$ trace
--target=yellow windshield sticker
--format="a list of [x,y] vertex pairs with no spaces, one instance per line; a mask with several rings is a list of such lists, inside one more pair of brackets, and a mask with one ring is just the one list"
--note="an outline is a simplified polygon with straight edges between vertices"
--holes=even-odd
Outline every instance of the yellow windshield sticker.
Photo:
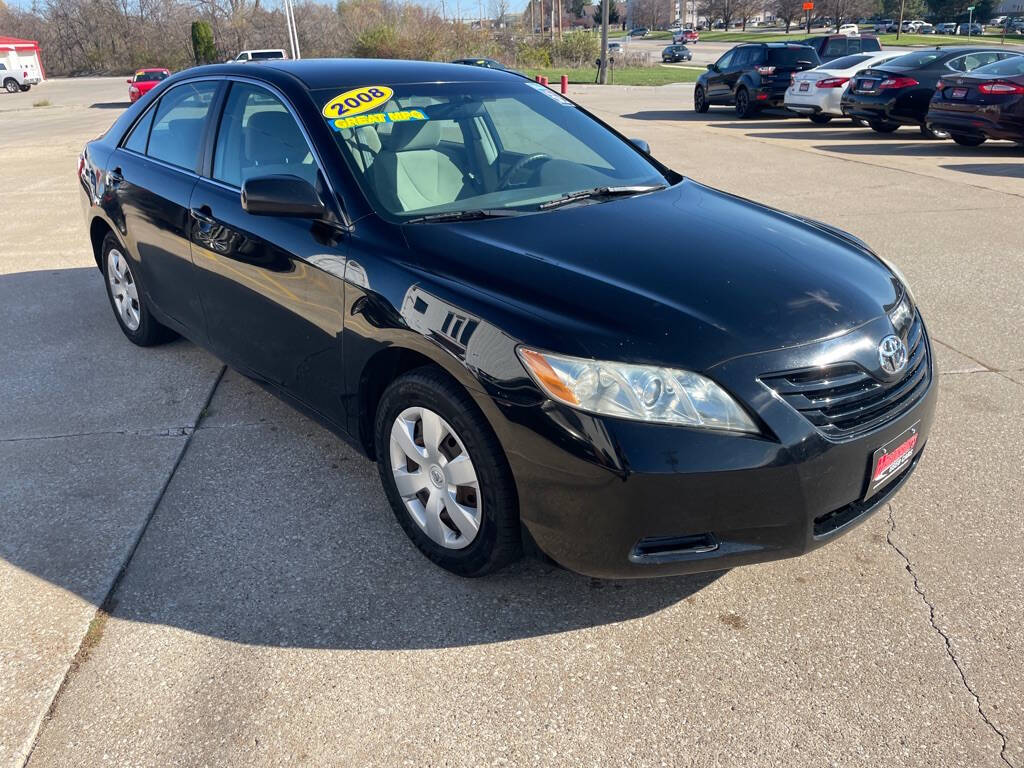
[[340,94],[323,106],[322,115],[327,118],[334,118],[347,117],[366,112],[379,107],[386,103],[393,96],[393,90],[385,86],[367,86],[353,89]]
[[338,131],[364,126],[389,123],[430,120],[423,111],[416,109],[402,111],[371,113],[341,118],[330,121],[334,129]]

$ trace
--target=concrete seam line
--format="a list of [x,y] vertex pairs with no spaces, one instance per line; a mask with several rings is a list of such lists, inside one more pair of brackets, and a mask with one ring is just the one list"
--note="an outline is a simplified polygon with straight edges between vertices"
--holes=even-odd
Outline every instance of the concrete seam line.
[[0,443],[9,443],[61,439],[82,437],[110,435],[152,437],[175,437],[188,436],[195,429],[195,425],[188,425],[163,428],[157,428],[149,430],[143,429],[104,430],[46,435],[34,435],[0,438]]
[[888,506],[888,515],[889,529],[886,535],[886,540],[888,544],[903,560],[906,571],[911,575],[914,590],[918,595],[929,611],[929,622],[933,630],[943,639],[946,654],[958,672],[962,684],[972,698],[978,713],[986,725],[1001,740],[1000,759],[1010,768],[1015,768],[1007,756],[1007,739],[1003,732],[990,720],[983,707],[981,700],[967,679],[966,674],[953,650],[950,638],[936,623],[934,604],[929,600],[920,584],[917,574],[908,556],[893,540],[893,534],[897,531],[892,502]]
[[114,608],[113,597],[120,585],[150,524],[182,462],[194,435],[202,420],[226,371],[226,366],[222,365],[200,409],[194,424],[188,431],[184,442],[154,502],[126,556],[89,624],[44,715],[40,718],[30,739],[30,746],[20,766],[25,768],[30,761],[44,725],[52,719],[59,702],[73,675],[102,637],[102,632]]
[[944,341],[932,335],[931,339],[949,348],[959,354],[984,367],[987,371],[994,372],[999,372],[1002,370],[980,360],[972,355],[959,349],[946,341]]

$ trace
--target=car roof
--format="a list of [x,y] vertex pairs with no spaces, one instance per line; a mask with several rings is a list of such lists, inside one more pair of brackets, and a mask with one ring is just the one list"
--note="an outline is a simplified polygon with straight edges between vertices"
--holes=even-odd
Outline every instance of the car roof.
[[147,68],[139,68],[135,70],[136,73],[145,72],[169,72],[170,70],[164,67],[151,67]]
[[752,43],[745,43],[735,47],[763,47],[777,49],[790,48],[811,47],[802,43],[776,42],[772,42],[760,43],[754,42]]
[[309,90],[373,84],[396,84],[466,82],[508,82],[510,77],[522,81],[522,76],[509,71],[461,64],[404,60],[358,59],[313,59],[291,60],[262,60],[258,68],[242,63],[227,63],[189,69],[189,75],[220,76],[239,75],[276,82],[283,75],[299,81]]

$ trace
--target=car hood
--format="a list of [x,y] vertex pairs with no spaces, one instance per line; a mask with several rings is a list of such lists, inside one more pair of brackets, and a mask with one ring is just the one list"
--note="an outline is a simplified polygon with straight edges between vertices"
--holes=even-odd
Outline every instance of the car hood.
[[406,241],[426,270],[462,285],[469,284],[545,322],[543,338],[523,338],[526,343],[569,354],[672,365],[703,370],[732,357],[798,345],[840,335],[882,315],[898,301],[903,290],[891,272],[856,239],[827,227],[688,181],[656,193],[599,203],[590,203],[533,215],[468,222],[405,225]]

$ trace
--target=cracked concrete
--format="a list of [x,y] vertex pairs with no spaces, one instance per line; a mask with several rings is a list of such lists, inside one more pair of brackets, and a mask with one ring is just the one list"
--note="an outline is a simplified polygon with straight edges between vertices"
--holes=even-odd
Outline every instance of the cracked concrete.
[[979,715],[1000,741],[1000,758],[1011,768],[1016,768],[1007,757],[1007,740],[1005,734],[990,720],[980,699],[968,680],[967,675],[956,655],[949,635],[935,621],[935,606],[929,599],[919,580],[912,563],[907,555],[892,538],[896,532],[896,522],[893,508],[894,504],[890,503],[887,510],[889,525],[889,531],[886,537],[888,543],[904,562],[906,570],[912,579],[914,588],[928,610],[928,618],[930,626],[943,640],[948,657],[958,672],[964,687],[973,699]]
[[[466,581],[443,574],[416,554],[382,501],[375,468],[328,433],[184,341],[141,351],[120,338],[78,221],[60,219],[44,233],[32,222],[14,222],[0,260],[0,366],[4,396],[0,401],[0,764],[43,766],[118,764],[559,764],[1024,766],[1024,568],[1018,550],[1024,535],[1024,416],[1020,408],[1024,343],[1006,324],[1023,314],[1018,230],[1000,225],[1024,215],[1014,178],[980,177],[946,168],[964,148],[905,140],[877,143],[880,154],[841,158],[875,140],[851,129],[810,130],[802,121],[734,121],[718,113],[696,119],[682,108],[690,89],[619,89],[575,93],[622,131],[649,139],[658,157],[700,180],[850,229],[897,262],[910,278],[933,335],[940,390],[939,416],[921,464],[890,510],[808,557],[706,576],[626,584],[584,579],[529,559],[491,579]],[[18,151],[0,155],[0,180],[15,186],[32,177],[35,205],[74,209],[77,194],[66,172],[82,142],[115,114],[86,107],[124,96],[117,79],[67,84],[76,120],[57,119],[56,111],[0,114],[0,130]],[[62,297],[46,309],[26,299],[43,291]],[[898,232],[890,225],[893,211],[907,224]]]

